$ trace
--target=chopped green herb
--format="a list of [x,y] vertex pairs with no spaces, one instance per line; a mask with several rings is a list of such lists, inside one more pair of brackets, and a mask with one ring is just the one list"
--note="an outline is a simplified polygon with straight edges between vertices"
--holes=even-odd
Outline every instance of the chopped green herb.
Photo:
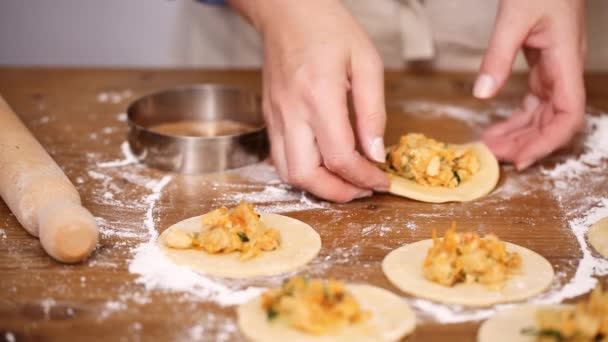
[[249,242],[250,241],[247,235],[243,232],[237,232],[237,234],[241,241],[245,243],[245,242]]
[[458,184],[460,184],[461,183],[461,179],[457,171],[453,171],[453,174],[456,179]]
[[278,317],[279,313],[271,307],[267,311],[267,318],[268,320],[272,320]]
[[540,337],[546,337],[553,338],[557,341],[565,341],[564,337],[562,335],[559,331],[551,329],[544,329],[540,330],[535,328],[524,328],[519,332],[523,335],[535,336]]

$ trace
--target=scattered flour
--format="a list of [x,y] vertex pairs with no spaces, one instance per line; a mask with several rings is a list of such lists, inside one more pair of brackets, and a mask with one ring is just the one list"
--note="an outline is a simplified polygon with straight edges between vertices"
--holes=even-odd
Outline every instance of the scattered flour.
[[2,239],[6,239],[7,237],[7,235],[4,229],[0,228],[0,238]]
[[579,177],[583,174],[588,172],[595,168],[601,166],[604,161],[608,160],[608,115],[600,116],[588,116],[588,131],[590,132],[586,139],[584,144],[585,148],[585,152],[577,158],[568,160],[555,166],[552,170],[542,169],[543,174],[553,178],[566,178],[566,179]]
[[575,218],[569,221],[569,225],[579,244],[583,255],[579,262],[576,272],[573,278],[559,290],[550,294],[545,298],[541,298],[538,302],[545,303],[553,303],[562,301],[564,299],[575,297],[583,294],[593,289],[597,281],[593,276],[602,276],[608,274],[608,260],[596,257],[592,254],[586,240],[586,233],[590,226],[602,218],[608,216],[608,198],[603,198],[598,201],[597,205],[589,210],[581,217]]
[[51,298],[46,298],[48,299],[43,299],[40,304],[44,314],[47,319],[51,318],[50,317],[51,309],[56,305],[56,301],[55,300]]
[[260,294],[265,288],[253,287],[240,288],[227,286],[221,279],[216,280],[201,275],[184,266],[177,265],[166,257],[158,247],[154,239],[134,248],[135,255],[129,264],[129,271],[140,276],[136,279],[137,283],[144,285],[147,290],[157,289],[158,290],[186,292],[199,300],[211,301],[223,306],[241,304]]
[[[209,301],[225,306],[240,304],[260,294],[266,288],[259,286],[249,286],[241,282],[218,279],[203,276],[185,267],[177,265],[166,258],[156,245],[155,241],[158,236],[154,216],[155,208],[162,195],[164,189],[172,180],[171,176],[154,179],[143,175],[132,165],[137,163],[137,158],[130,150],[127,141],[121,144],[122,159],[107,161],[95,161],[98,157],[92,157],[95,167],[87,171],[87,177],[97,181],[99,199],[106,201],[119,201],[120,187],[116,188],[115,181],[117,177],[146,188],[150,191],[136,204],[146,208],[143,219],[144,225],[136,230],[117,229],[118,222],[111,222],[101,217],[96,217],[102,236],[116,236],[127,239],[138,239],[138,244],[131,249],[132,259],[127,262],[129,271],[137,276],[135,282],[142,285],[146,292],[140,293],[126,293],[107,302],[100,315],[100,319],[104,319],[117,311],[127,309],[127,300],[144,305],[150,301],[148,290],[182,292],[194,300]],[[594,257],[586,243],[584,235],[588,227],[602,216],[608,216],[608,198],[593,198],[589,200],[589,208],[574,208],[571,203],[574,193],[564,192],[565,188],[579,189],[585,183],[571,183],[591,173],[596,172],[608,155],[608,118],[604,116],[590,119],[590,133],[585,142],[586,150],[580,157],[568,159],[551,170],[541,170],[546,179],[538,184],[533,183],[522,174],[507,179],[488,199],[498,201],[517,195],[526,195],[531,186],[554,188],[554,194],[563,212],[568,214],[569,226],[581,247],[582,255],[575,274],[564,286],[557,286],[546,294],[533,301],[540,303],[554,303],[588,292],[595,284],[595,275],[608,275],[608,264],[605,260]],[[259,211],[277,213],[306,210],[329,210],[329,205],[325,202],[316,200],[303,193],[283,184],[274,167],[268,163],[261,163],[227,172],[227,174],[241,178],[245,183],[217,183],[218,189],[240,190],[227,191],[222,200],[233,204],[242,199],[255,203]],[[499,305],[492,309],[477,310],[443,305],[420,299],[413,299],[409,302],[424,317],[443,323],[453,323],[483,319],[512,305]],[[423,111],[432,115],[443,115],[479,126],[489,124],[489,115],[505,116],[512,110],[496,108],[492,111],[478,111],[468,108],[418,101],[405,103],[404,108],[409,111]],[[234,337],[236,326],[233,319],[220,319],[210,313],[205,323],[197,324],[185,332],[189,340],[206,340],[208,331],[212,329],[217,331],[214,341],[227,341]],[[352,263],[362,254],[362,244],[346,247],[338,245],[329,246],[329,254],[306,267],[311,274],[321,272],[329,266]],[[381,224],[360,227],[362,236],[384,236],[392,228]],[[112,102],[110,93],[102,93],[98,95],[99,102]],[[418,228],[414,222],[404,221],[403,226],[410,231]],[[126,120],[126,113],[118,113],[115,119],[122,122]],[[0,238],[6,238],[6,233],[0,229]],[[435,217],[431,214],[421,213],[416,215]],[[94,132],[89,138],[97,139],[98,135]],[[86,278],[82,277],[81,284],[86,286]],[[270,282],[280,282],[279,278]],[[9,332],[4,335],[9,340]]]
[[105,305],[101,312],[99,314],[98,319],[99,321],[104,320],[108,317],[114,313],[118,311],[124,310],[128,307],[127,306],[124,302],[116,301],[108,301]]
[[9,342],[15,342],[16,340],[16,339],[15,335],[11,332],[6,332],[4,336],[6,341]]
[[256,203],[281,202],[299,200],[300,196],[296,193],[292,191],[290,191],[289,187],[270,186],[266,186],[262,191],[256,192],[251,192],[239,193],[232,196],[232,200],[239,201],[244,200],[250,203]]
[[129,89],[121,91],[113,91],[101,92],[97,94],[97,102],[102,103],[106,103],[117,104],[132,97],[134,93]]
[[151,191],[152,191],[150,195],[148,195],[144,201],[148,206],[145,216],[144,225],[147,229],[149,237],[153,241],[158,237],[158,233],[155,227],[155,223],[153,215],[153,211],[156,203],[161,197],[161,190],[171,181],[172,177],[168,175],[163,177],[160,181],[156,182],[149,183],[148,185]]
[[197,341],[202,340],[204,336],[205,330],[204,326],[202,325],[196,325],[194,326],[188,330],[188,336],[190,340]]
[[133,154],[127,141],[126,141],[121,144],[121,150],[123,155],[123,159],[97,163],[97,166],[101,168],[111,168],[125,166],[138,163],[138,158]]
[[243,179],[251,182],[258,183],[271,184],[275,185],[277,184],[281,184],[282,182],[276,170],[273,165],[267,162],[263,162],[241,168],[233,170],[227,171],[228,174],[238,176]]

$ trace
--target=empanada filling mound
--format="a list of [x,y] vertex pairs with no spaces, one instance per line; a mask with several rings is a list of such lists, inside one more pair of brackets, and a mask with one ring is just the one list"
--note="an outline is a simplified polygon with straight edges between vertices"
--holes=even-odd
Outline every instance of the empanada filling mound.
[[420,134],[408,134],[401,137],[398,145],[391,147],[387,153],[386,162],[381,167],[386,171],[423,185],[453,188],[466,181],[476,174],[480,168],[480,160],[470,148],[461,148],[453,147]]
[[284,319],[291,327],[313,335],[324,335],[335,331],[341,327],[360,322],[368,318],[370,314],[362,310],[355,298],[349,292],[343,283],[335,280],[308,279],[298,276],[285,281],[280,288],[272,289],[263,294],[261,304],[266,313],[269,320],[274,320],[278,318]]
[[204,215],[201,224],[201,231],[197,233],[187,233],[174,228],[165,236],[165,242],[168,247],[179,249],[200,249],[213,254],[225,254],[237,251],[241,252],[240,259],[244,261],[254,258],[262,252],[275,250],[280,245],[280,238],[277,230],[267,227],[260,219],[260,215],[256,213],[252,204],[242,201],[239,205],[231,209],[222,207]]
[[579,341],[608,341],[608,293],[603,291],[599,284],[592,292],[588,299],[580,302],[575,306],[556,309],[548,308],[538,310],[536,316],[537,324],[537,328],[529,328],[522,330],[522,334],[536,336],[538,341],[544,342]]
[[433,245],[428,251],[423,266],[424,277],[429,280],[450,287],[460,283],[479,283],[494,289],[498,289],[514,274],[518,271],[521,266],[522,260],[519,254],[507,252],[505,244],[494,235],[490,234],[482,238],[475,232],[455,233],[456,226],[453,222],[451,228],[447,230],[444,238],[438,238],[435,230],[432,231]]

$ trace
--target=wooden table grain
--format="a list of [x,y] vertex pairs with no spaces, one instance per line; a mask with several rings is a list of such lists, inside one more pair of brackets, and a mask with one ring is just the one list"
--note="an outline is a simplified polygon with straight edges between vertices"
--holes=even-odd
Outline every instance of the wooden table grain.
[[[257,71],[60,69],[38,68],[0,68],[0,92],[79,189],[84,203],[100,221],[102,228],[101,241],[94,255],[83,264],[61,265],[45,255],[37,240],[24,231],[4,203],[0,205],[0,340],[35,341],[102,340],[173,340],[238,341],[244,339],[235,328],[235,307],[193,299],[182,293],[146,289],[128,269],[134,247],[146,241],[146,215],[152,214],[155,229],[161,231],[172,223],[207,211],[240,193],[262,191],[266,185],[242,178],[242,174],[199,176],[172,175],[171,181],[162,191],[151,212],[146,198],[151,191],[142,183],[162,178],[166,173],[125,162],[121,149],[127,129],[123,114],[130,100],[143,94],[177,85],[205,82],[216,82],[246,87],[259,91],[260,75]],[[322,235],[323,247],[316,263],[308,269],[315,275],[368,283],[400,293],[381,273],[380,262],[389,251],[403,244],[428,238],[433,227],[444,229],[454,220],[464,227],[484,233],[494,232],[504,239],[533,249],[547,258],[566,282],[572,276],[582,252],[567,223],[568,212],[550,187],[529,185],[544,182],[540,167],[551,167],[563,157],[580,149],[575,142],[568,149],[521,174],[504,165],[497,190],[487,198],[469,203],[428,204],[384,194],[346,204],[322,203],[321,208],[285,213],[313,226]],[[474,74],[388,72],[386,78],[387,106],[389,114],[386,139],[389,144],[405,131],[420,131],[448,141],[463,142],[477,138],[482,128],[501,116],[501,108],[513,107],[524,92],[526,81],[521,75],[513,78],[498,99],[487,102],[475,100],[470,96]],[[422,317],[416,330],[407,341],[474,341],[479,322],[441,324],[428,317]],[[597,111],[608,111],[608,75],[594,74],[587,77],[588,103]],[[454,115],[425,114],[424,103],[470,108],[488,115],[466,122]],[[607,196],[608,173],[604,172],[581,197]],[[578,205],[574,195],[569,206]],[[264,278],[255,284],[268,285]],[[270,209],[275,203],[262,203]]]

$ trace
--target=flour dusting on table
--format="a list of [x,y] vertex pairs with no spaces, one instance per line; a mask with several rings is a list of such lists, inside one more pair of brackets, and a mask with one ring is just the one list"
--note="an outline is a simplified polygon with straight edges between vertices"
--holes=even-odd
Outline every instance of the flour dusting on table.
[[[595,184],[603,178],[592,177],[599,172],[604,172],[608,157],[608,113],[598,116],[589,116],[587,130],[583,144],[585,149],[583,154],[571,156],[551,169],[541,169],[534,172],[545,176],[542,182],[525,180],[531,175],[522,174],[507,180],[505,184],[484,200],[492,200],[493,196],[506,197],[531,191],[535,189],[549,189],[553,194],[564,215],[568,227],[578,242],[582,256],[578,263],[574,276],[569,279],[559,279],[564,277],[557,273],[557,279],[548,292],[532,299],[528,302],[539,304],[553,304],[582,295],[593,289],[597,281],[595,276],[608,275],[608,260],[598,257],[591,250],[586,240],[586,233],[590,226],[603,217],[608,216],[608,189],[605,184]],[[474,309],[462,307],[441,305],[424,299],[412,299],[411,304],[422,313],[422,317],[427,317],[442,323],[455,323],[485,319],[497,312],[511,307],[515,304],[505,304],[497,305],[490,309]],[[603,197],[584,196],[591,189],[604,189]]]
[[[101,309],[100,319],[106,319],[112,315],[128,309],[130,303],[147,306],[155,293],[169,293],[179,295],[182,301],[209,302],[222,306],[231,306],[245,302],[261,293],[266,287],[279,285],[287,275],[249,280],[229,280],[203,276],[185,267],[174,264],[156,246],[159,229],[157,223],[162,214],[159,204],[168,193],[167,189],[178,185],[181,176],[150,172],[147,168],[138,163],[127,142],[120,144],[120,155],[114,158],[95,154],[87,155],[91,166],[79,177],[78,186],[93,186],[94,201],[107,210],[134,209],[141,213],[141,217],[123,222],[101,212],[96,218],[103,238],[119,238],[121,242],[109,249],[99,252],[88,264],[104,267],[125,267],[134,275],[137,288],[125,287],[121,294],[109,299]],[[592,175],[605,166],[608,156],[608,115],[590,117],[583,153],[560,159],[554,168],[536,169],[520,174],[510,172],[511,176],[504,180],[494,192],[479,201],[496,203],[496,211],[503,210],[508,199],[518,196],[526,196],[538,189],[549,191],[555,198],[567,222],[567,226],[580,246],[582,257],[571,279],[562,274],[549,292],[534,299],[537,303],[554,303],[586,293],[595,285],[594,275],[608,274],[608,265],[604,259],[597,258],[586,243],[585,232],[594,221],[603,215],[608,217],[608,192],[599,197],[579,197],[588,189],[602,185],[593,182]],[[329,215],[328,225],[341,220],[349,220],[348,216],[334,206],[284,184],[270,163],[265,162],[224,173],[232,181],[227,181],[209,176],[199,178],[220,195],[212,200],[211,205],[232,205],[244,200],[255,203],[258,211],[280,213],[313,210],[321,215]],[[348,234],[360,234],[362,240],[354,245],[345,245],[343,240],[324,241],[322,254],[303,269],[311,275],[321,275],[332,266],[356,263],[363,268],[380,266],[364,260],[366,248],[387,249],[383,239],[388,233],[411,234],[421,228],[407,217],[381,216],[373,223],[352,222],[347,225]],[[452,323],[480,320],[513,305],[498,305],[491,309],[472,309],[443,305],[420,299],[409,299],[410,303],[416,310],[422,321],[431,320],[443,323]],[[419,101],[411,101],[404,105],[407,111],[415,110],[462,120],[479,129],[489,124],[491,120],[488,116],[503,117],[512,111],[511,107],[500,107],[482,111],[450,105]],[[207,340],[227,341],[234,338],[237,329],[235,319],[210,313],[183,332],[185,340]],[[412,213],[412,217],[433,220],[452,215],[455,207],[442,206],[427,212]],[[105,258],[118,250],[128,253],[129,259],[127,265],[119,265]],[[144,189],[145,193],[137,201],[127,200],[127,195],[134,189]],[[118,130],[100,128],[98,132],[90,133],[97,139],[107,134],[115,134]],[[122,122],[127,118],[123,112],[115,115],[116,122]],[[110,94],[99,99],[111,103]],[[474,209],[479,203],[462,204]],[[7,235],[0,229],[0,239]]]

